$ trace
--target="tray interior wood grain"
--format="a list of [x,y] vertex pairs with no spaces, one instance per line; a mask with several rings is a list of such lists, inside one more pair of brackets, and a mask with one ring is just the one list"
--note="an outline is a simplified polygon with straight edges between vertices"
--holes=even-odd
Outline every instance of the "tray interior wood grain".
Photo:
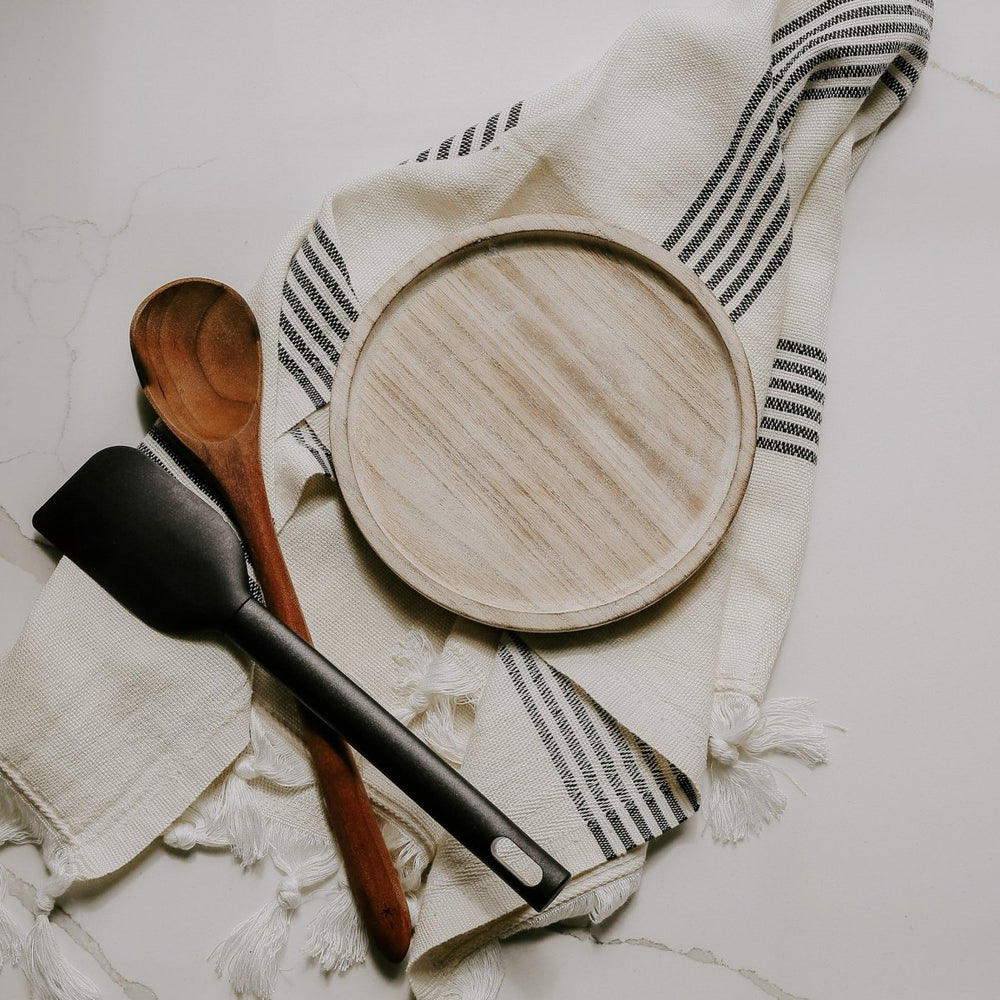
[[709,556],[734,516],[750,475],[755,431],[755,405],[749,368],[730,319],[692,271],[662,249],[630,233],[574,217],[532,216],[494,222],[435,244],[388,282],[365,308],[338,364],[331,403],[331,434],[335,466],[346,504],[370,544],[399,576],[431,599],[477,621],[525,631],[556,631],[594,626],[637,611],[675,589]]

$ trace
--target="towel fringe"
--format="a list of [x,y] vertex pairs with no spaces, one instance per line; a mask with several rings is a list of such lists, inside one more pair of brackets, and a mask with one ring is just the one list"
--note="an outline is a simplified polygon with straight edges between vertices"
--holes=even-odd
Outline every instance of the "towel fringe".
[[343,880],[338,879],[334,888],[326,894],[326,903],[309,924],[306,954],[316,960],[323,972],[335,971],[341,974],[366,960],[369,944],[367,931],[362,922],[349,887]]
[[411,836],[393,820],[386,818],[381,820],[380,825],[387,848],[394,862],[404,893],[408,896],[419,894],[423,887],[423,882],[433,857],[432,852],[422,843]]
[[28,843],[41,844],[44,838],[45,832],[41,823],[21,802],[7,782],[0,776],[0,846],[8,844],[23,844]]
[[101,1000],[101,993],[93,982],[71,966],[61,951],[48,915],[44,913],[37,916],[23,943],[20,964],[29,986],[29,992],[33,1000]]
[[713,837],[720,842],[735,842],[760,833],[764,826],[780,817],[787,804],[787,797],[776,784],[774,765],[762,759],[765,753],[779,753],[794,757],[812,768],[825,762],[829,753],[823,724],[816,719],[813,699],[803,698],[772,699],[761,706],[750,696],[734,691],[718,691],[714,698],[711,715],[708,755],[711,790],[709,798],[708,821]]
[[54,841],[42,821],[24,801],[18,797],[6,781],[0,778],[0,843],[32,843],[40,845],[43,860],[50,876],[35,894],[35,921],[22,939],[8,909],[4,906],[8,877],[5,869],[0,869],[0,970],[7,963],[19,966],[25,977],[32,1000],[100,1000],[100,992],[91,980],[72,967],[63,954],[49,918],[57,900],[77,879],[75,861],[66,847]]
[[216,958],[215,970],[220,978],[226,978],[236,993],[268,1000],[272,996],[279,969],[279,961],[287,942],[292,911],[278,900],[272,900],[235,929],[226,940],[219,945],[212,956]]
[[19,961],[23,945],[23,940],[14,921],[12,914],[6,904],[9,876],[6,868],[0,866],[0,972],[8,965],[16,966]]
[[[267,997],[277,976],[278,964],[289,937],[291,921],[305,891],[319,887],[336,873],[341,862],[332,838],[305,838],[274,822],[260,810],[255,785],[258,778],[293,790],[313,782],[311,763],[299,747],[279,748],[282,744],[269,729],[265,716],[252,708],[250,719],[250,745],[224,778],[183,813],[161,836],[166,845],[185,852],[197,847],[228,848],[246,868],[268,855],[279,870],[286,873],[277,888],[275,897],[239,925],[212,953],[219,975],[228,979],[236,990],[253,996]],[[368,940],[347,884],[341,879],[322,911],[310,922],[307,952],[325,971],[349,969],[367,958]],[[384,820],[390,847],[414,920],[419,891],[431,859],[427,850],[391,821]]]
[[51,840],[45,839],[41,842],[43,858],[51,876],[36,892],[35,904],[37,915],[23,942],[19,962],[29,987],[30,996],[35,1000],[101,1000],[101,992],[92,981],[70,965],[60,949],[50,917],[57,898],[66,892],[76,880],[76,867],[70,853],[63,845],[53,844]]
[[399,670],[395,693],[398,704],[394,714],[441,756],[454,765],[460,765],[465,755],[471,727],[471,713],[460,731],[457,714],[463,706],[476,706],[487,681],[486,671],[467,653],[461,639],[449,638],[440,652],[436,651],[427,633],[421,629],[412,629],[391,656]]
[[[273,991],[295,913],[305,892],[315,890],[335,876],[340,860],[332,841],[305,840],[274,823],[260,810],[253,784],[260,779],[292,790],[314,783],[310,760],[298,747],[285,748],[271,731],[264,715],[251,707],[248,747],[221,782],[184,812],[161,836],[166,845],[184,851],[197,847],[228,848],[245,868],[268,856],[284,875],[273,898],[245,920],[212,953],[217,973],[238,992],[266,1000]],[[456,735],[455,713],[461,706],[474,705],[486,681],[458,640],[437,655],[425,633],[414,629],[398,652],[409,721],[417,721],[429,743],[457,764],[464,755],[465,739]],[[327,895],[326,904],[309,924],[306,952],[325,971],[345,971],[367,958],[368,938],[345,880],[341,878]],[[381,822],[414,922],[417,916],[424,880],[432,858],[430,850],[389,819]],[[320,859],[319,869],[302,857],[303,851]]]
[[273,994],[279,970],[280,960],[287,944],[292,916],[302,903],[304,895],[332,878],[340,867],[338,858],[331,845],[308,838],[289,836],[280,844],[273,846],[271,860],[283,877],[277,884],[275,897],[235,929],[213,953],[217,975],[228,980],[235,992],[268,1000]]
[[380,821],[383,837],[398,873],[411,919],[411,924],[415,926],[419,916],[424,885],[434,854],[424,843],[415,839],[394,821],[387,818]]
[[226,777],[216,813],[211,817],[204,832],[208,838],[214,840],[223,839],[228,845],[237,861],[245,868],[250,867],[267,855],[271,838],[267,823],[255,800],[255,795],[247,780],[236,769],[247,757],[237,761],[233,771]]
[[417,840],[391,819],[385,818],[378,822],[382,829],[382,836],[396,869],[406,902],[406,907],[410,912],[410,922],[415,928],[420,912],[420,904],[423,897],[424,885],[434,857],[433,848],[429,849],[422,841]]
[[496,1000],[501,988],[504,976],[504,970],[499,942],[494,939],[469,954],[450,970],[447,983],[442,984],[440,991],[434,993],[435,1000]]
[[563,902],[557,902],[540,913],[534,914],[518,925],[517,930],[534,929],[586,916],[591,924],[602,923],[629,901],[638,889],[641,880],[642,868],[634,871]]
[[[273,994],[282,955],[287,945],[293,916],[303,902],[303,895],[333,878],[341,864],[332,838],[312,838],[293,833],[274,823],[260,810],[253,784],[259,778],[290,789],[302,788],[313,782],[311,765],[303,753],[296,759],[294,750],[278,751],[278,741],[272,736],[261,713],[250,709],[250,748],[236,761],[220,787],[193,805],[163,834],[164,843],[181,850],[190,850],[197,846],[229,848],[243,867],[250,867],[268,855],[282,876],[276,887],[275,897],[237,926],[212,953],[217,974],[228,981],[236,992],[266,1000]],[[351,933],[338,926],[329,926],[326,960],[349,967],[356,963],[357,946]],[[353,917],[341,907],[341,919],[348,924]]]
[[587,894],[589,908],[586,912],[592,924],[600,924],[616,912],[630,900],[639,887],[641,876],[641,870],[630,875],[600,887]]
[[277,742],[270,734],[262,715],[252,705],[249,722],[250,746],[236,761],[223,783],[221,796],[215,796],[211,808],[197,804],[191,807],[163,833],[163,840],[167,845],[182,850],[189,850],[196,846],[228,847],[243,867],[250,867],[267,855],[271,847],[271,835],[266,818],[257,805],[252,782],[263,779],[288,789],[307,787],[314,780],[309,762],[304,755],[295,756],[293,752],[279,750]]
[[[199,847],[229,849],[244,868],[268,856],[282,875],[272,899],[238,926],[212,953],[219,976],[226,978],[237,992],[267,1000],[272,995],[293,916],[306,894],[322,887],[337,875],[341,862],[332,839],[307,838],[271,821],[260,808],[253,783],[259,779],[293,790],[313,783],[311,764],[303,750],[280,748],[261,712],[250,710],[250,744],[228,773],[162,833],[163,843],[184,852]],[[37,893],[35,923],[22,938],[5,905],[6,871],[0,868],[0,966],[19,964],[29,982],[33,1000],[98,1000],[100,993],[91,981],[72,968],[61,953],[58,938],[48,918],[57,898],[76,881],[70,852],[49,840],[45,826],[12,791],[0,780],[0,843],[40,843],[51,876]],[[310,923],[306,952],[326,971],[345,971],[367,958],[368,940],[348,886],[339,878],[323,908]],[[392,821],[382,820],[386,837],[414,921],[432,852]],[[449,695],[458,703],[470,704],[475,692],[467,685]]]
[[[13,815],[5,817],[0,816],[0,846],[11,844],[39,843],[39,838],[28,829],[22,825],[19,819],[15,819]],[[0,803],[0,810],[4,805]]]
[[235,772],[246,781],[263,778],[283,788],[292,790],[304,788],[313,784],[315,779],[311,763],[305,754],[282,748],[270,733],[262,715],[255,706],[251,706],[250,721],[251,752],[245,755],[235,765]]
[[164,844],[177,850],[189,851],[199,846],[214,848],[230,848],[230,844],[223,829],[209,823],[202,808],[197,804],[190,807],[169,827],[161,834]]

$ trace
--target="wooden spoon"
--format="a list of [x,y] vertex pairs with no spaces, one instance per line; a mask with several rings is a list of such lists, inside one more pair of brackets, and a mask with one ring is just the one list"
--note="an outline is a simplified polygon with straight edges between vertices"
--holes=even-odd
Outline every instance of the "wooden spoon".
[[[228,497],[270,611],[308,643],[312,641],[274,530],[260,462],[259,429],[262,365],[258,326],[248,305],[235,290],[217,281],[192,278],[171,282],[151,294],[138,308],[131,324],[130,341],[134,362],[146,397],[169,429],[211,472]],[[312,758],[329,822],[338,843],[351,889],[372,941],[385,957],[398,963],[408,950],[412,929],[404,894],[350,749],[337,734],[308,713],[301,712],[304,739]]]

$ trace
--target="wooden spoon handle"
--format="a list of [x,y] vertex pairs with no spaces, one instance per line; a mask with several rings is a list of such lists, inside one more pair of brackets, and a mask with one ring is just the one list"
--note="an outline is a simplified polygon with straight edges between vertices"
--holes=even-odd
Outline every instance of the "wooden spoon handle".
[[376,819],[370,798],[358,772],[356,761],[347,744],[332,730],[300,705],[305,744],[312,758],[321,795],[326,807],[326,815],[337,840],[348,881],[363,922],[374,945],[385,958],[393,962],[401,962],[407,953],[412,933],[410,914],[397,872]]
[[[402,960],[409,948],[412,926],[404,893],[350,748],[337,733],[300,705],[304,740],[312,760],[327,819],[335,835],[351,890],[370,938],[383,956],[396,963]],[[280,547],[261,482],[259,487],[248,478],[242,482],[242,495],[229,494],[269,610],[304,641],[311,644],[311,637]]]

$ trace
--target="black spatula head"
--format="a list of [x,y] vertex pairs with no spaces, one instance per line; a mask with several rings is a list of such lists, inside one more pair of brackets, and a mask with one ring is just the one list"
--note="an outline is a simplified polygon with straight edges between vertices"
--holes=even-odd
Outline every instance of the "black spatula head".
[[112,447],[96,453],[33,515],[34,527],[138,618],[155,629],[177,633],[223,628],[251,594],[239,536],[220,515],[149,458],[131,447]]

